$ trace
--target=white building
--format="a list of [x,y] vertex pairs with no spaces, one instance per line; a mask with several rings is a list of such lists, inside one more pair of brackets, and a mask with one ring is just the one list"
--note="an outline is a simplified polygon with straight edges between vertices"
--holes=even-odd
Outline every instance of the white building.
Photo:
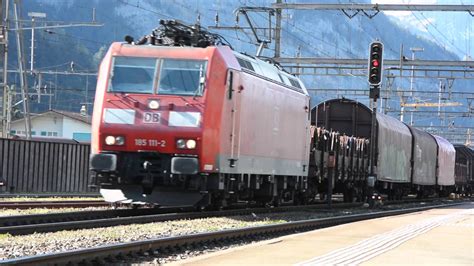
[[[50,110],[40,114],[31,115],[31,130],[32,138],[53,138],[57,139],[59,138],[76,140],[80,142],[90,142],[91,134],[91,117],[83,114],[63,111],[55,110]],[[15,135],[21,137],[25,137],[25,123],[24,119],[19,119],[11,122],[11,135]]]

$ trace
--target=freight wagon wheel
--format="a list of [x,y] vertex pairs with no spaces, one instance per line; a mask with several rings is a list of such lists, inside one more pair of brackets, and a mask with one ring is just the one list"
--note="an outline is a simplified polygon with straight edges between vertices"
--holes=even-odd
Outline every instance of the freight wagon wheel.
[[279,195],[274,197],[272,201],[272,205],[275,207],[277,207],[281,206],[281,205],[283,202],[282,198],[283,200],[283,198],[280,192]]
[[208,193],[197,203],[193,207],[198,211],[219,211],[223,209],[226,204],[226,201],[223,196],[219,195],[217,195],[214,193]]
[[259,198],[255,199],[255,205],[263,208],[269,208],[273,207],[275,203],[274,200],[268,197],[261,197],[263,198]]
[[324,193],[320,192],[319,194],[319,198],[321,201],[325,200],[326,196],[326,193]]
[[293,203],[293,205],[307,205],[309,200],[309,196],[308,198],[304,193],[295,193]]
[[[225,195],[223,195],[219,193],[210,193],[208,199],[206,199],[206,202],[202,202],[202,204],[201,204],[204,210],[216,211],[220,211],[221,210],[226,206],[227,206],[227,202],[224,196]],[[209,200],[210,198],[210,202]]]

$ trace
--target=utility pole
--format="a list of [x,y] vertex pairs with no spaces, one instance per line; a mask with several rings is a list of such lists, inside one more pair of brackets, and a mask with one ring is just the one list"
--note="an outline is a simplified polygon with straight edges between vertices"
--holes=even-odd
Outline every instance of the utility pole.
[[[282,13],[282,9],[276,9],[276,18],[275,37],[275,52],[274,56],[275,58],[279,58],[281,54],[281,29]],[[281,4],[282,2],[282,0],[276,0],[276,4]]]
[[31,42],[30,61],[30,71],[33,72],[34,70],[34,51],[35,45],[34,47],[35,37],[35,18],[46,18],[46,14],[44,13],[34,12],[30,12],[29,11],[28,16],[30,16],[32,20],[31,23],[32,27],[31,32]]
[[3,137],[8,138],[10,134],[10,130],[11,116],[11,111],[10,111],[12,107],[12,92],[11,94],[12,89],[9,87],[7,87],[6,93],[7,94],[3,96],[6,97],[5,105],[4,108],[5,110],[9,110],[6,114],[6,120],[5,118],[6,125],[6,129],[5,133]]
[[2,32],[3,40],[2,39],[3,45],[3,87],[2,124],[2,137],[8,138],[10,131],[9,125],[10,125],[8,118],[9,108],[8,110],[9,102],[9,98],[8,75],[8,38],[9,16],[9,0],[4,0],[6,1],[2,1],[0,8],[3,8],[3,2],[5,3],[5,7],[2,18],[3,22],[2,29],[1,27]]
[[[5,1],[5,12],[2,19],[3,23],[2,28],[4,39],[0,44],[4,44],[3,81],[3,93],[2,124],[3,137],[9,137],[11,117],[10,113],[12,105],[7,103],[7,99],[6,95],[9,95],[11,99],[16,93],[9,89],[7,82],[8,73],[20,73],[20,80],[22,96],[23,110],[25,121],[25,130],[27,139],[31,138],[31,122],[30,120],[28,86],[26,77],[28,73],[32,75],[37,74],[39,80],[38,83],[41,84],[41,74],[52,75],[79,75],[81,76],[96,75],[96,73],[75,72],[63,71],[44,71],[37,73],[34,69],[34,57],[35,29],[49,29],[58,28],[81,27],[99,27],[104,25],[96,22],[95,9],[92,10],[92,22],[86,22],[64,23],[58,24],[58,21],[50,22],[54,25],[48,25],[47,21],[41,22],[45,25],[36,25],[36,18],[45,18],[47,14],[34,12],[30,12],[28,16],[32,17],[31,23],[31,27],[22,27],[19,17],[19,10],[20,1],[14,0],[14,12],[16,28],[9,29],[9,4],[10,0],[0,0],[0,3]],[[8,70],[8,31],[15,31],[16,35],[18,54],[18,70]],[[22,33],[25,30],[32,30],[31,37],[30,69],[25,69],[24,53]],[[51,90],[50,93],[42,94],[50,96],[49,104],[51,110]],[[38,100],[41,96],[41,92],[38,90]]]
[[[424,51],[424,48],[416,47],[415,47],[410,48],[410,49],[412,53],[411,60],[414,61],[415,59],[415,52],[420,52]],[[410,87],[411,95],[409,96],[413,97],[413,88],[414,70],[414,65],[411,66],[412,74],[410,78]]]
[[[301,46],[298,46],[296,56],[297,58],[301,57]],[[299,70],[300,72],[299,64],[297,64],[298,69],[298,73],[296,74],[295,75],[295,76],[300,77],[300,75]]]
[[20,82],[22,94],[23,106],[23,110],[24,114],[26,139],[31,139],[31,124],[29,106],[28,84],[27,81],[26,73],[24,70],[24,56],[22,32],[19,14],[19,9],[20,1],[16,0],[14,2],[14,9],[16,29],[17,53],[18,63],[20,74]]
[[[413,102],[413,90],[414,72],[414,67],[412,64],[411,69],[412,71],[410,79],[410,96],[412,99]],[[420,52],[424,51],[424,48],[416,47],[415,47],[410,48],[410,49],[412,53],[411,60],[414,61],[415,59],[415,52]],[[411,112],[410,115],[410,125],[413,126],[413,112]]]
[[88,115],[90,109],[91,111],[92,109],[88,107],[93,105],[93,104],[91,101],[90,103],[88,98],[89,98],[88,94],[89,88],[89,78],[90,77],[86,76],[86,84],[85,97],[85,101],[80,103],[81,105],[81,115],[84,111],[85,115]]
[[443,85],[443,80],[441,79],[439,79],[439,85],[438,102],[438,116],[441,120],[441,96]]
[[465,145],[468,146],[470,146],[472,144],[471,139],[471,130],[469,129],[467,129],[467,133]]
[[387,112],[389,108],[389,101],[390,97],[392,94],[392,88],[394,80],[394,78],[393,74],[389,73],[388,72],[387,79],[386,77],[387,83],[385,93],[385,105],[380,108],[382,109],[383,107],[383,114],[387,114]]

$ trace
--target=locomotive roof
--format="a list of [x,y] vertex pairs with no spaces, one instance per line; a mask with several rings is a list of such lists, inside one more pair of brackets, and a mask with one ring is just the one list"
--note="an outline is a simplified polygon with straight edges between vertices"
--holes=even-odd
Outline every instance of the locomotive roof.
[[[128,49],[133,48],[140,48],[139,50],[135,50],[136,53],[144,48],[144,50],[153,49],[169,49],[169,51],[187,51],[187,54],[195,54],[197,50],[203,53],[212,53],[211,50],[216,49],[223,55],[227,55],[227,64],[231,63],[232,59],[230,59],[232,54],[235,56],[238,65],[233,67],[241,66],[239,67],[244,71],[250,72],[262,77],[272,80],[278,83],[283,84],[295,91],[308,95],[308,93],[302,81],[298,78],[281,69],[276,65],[260,59],[234,51],[229,46],[211,46],[204,48],[187,46],[183,47],[177,46],[142,45],[129,44],[125,42],[117,42],[112,45],[110,49],[112,50],[121,51],[122,48]],[[142,51],[139,55],[147,55],[147,52]],[[184,56],[181,52],[180,54]]]
[[264,77],[268,78],[279,83],[282,83],[293,88],[295,90],[308,95],[308,93],[302,81],[298,78],[292,75],[281,69],[274,64],[265,61],[258,58],[254,57],[234,51],[233,52],[236,57],[239,64],[243,70],[252,72]]

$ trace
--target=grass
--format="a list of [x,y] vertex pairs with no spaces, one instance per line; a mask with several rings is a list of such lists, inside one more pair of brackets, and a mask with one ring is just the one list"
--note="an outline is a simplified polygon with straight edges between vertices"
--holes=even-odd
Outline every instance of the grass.
[[13,235],[11,235],[8,233],[4,234],[0,234],[0,241],[5,240],[3,239],[7,239],[12,236]]

